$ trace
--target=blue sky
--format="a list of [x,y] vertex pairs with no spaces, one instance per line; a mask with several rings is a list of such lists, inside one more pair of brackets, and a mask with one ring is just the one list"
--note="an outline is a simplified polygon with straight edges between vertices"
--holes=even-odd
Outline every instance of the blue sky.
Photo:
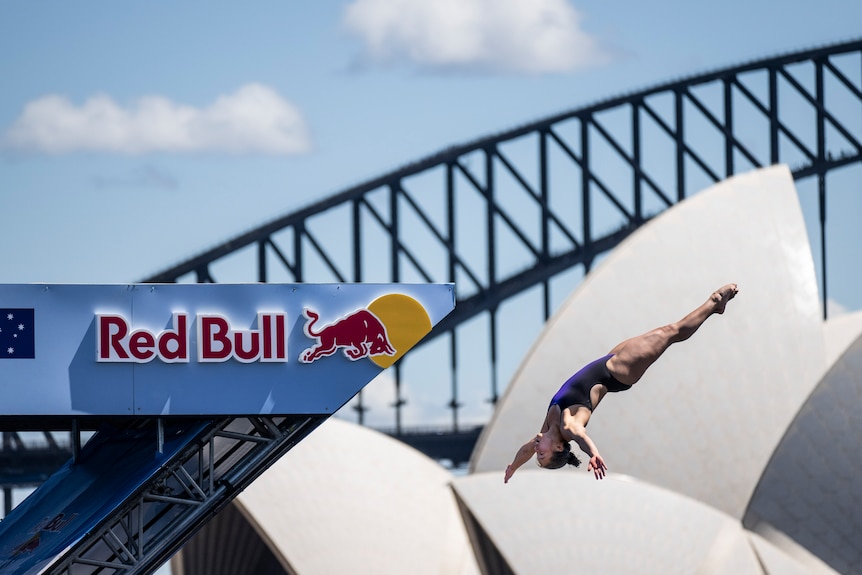
[[439,0],[432,2],[381,0],[228,3],[178,0],[130,4],[104,1],[48,2],[5,1],[0,7],[0,199],[2,259],[0,282],[133,282],[261,223],[444,148],[604,98],[684,76],[776,54],[854,38],[861,33],[862,3],[851,0],[808,2],[725,1],[719,4],[670,1],[658,4],[571,2],[563,0]]

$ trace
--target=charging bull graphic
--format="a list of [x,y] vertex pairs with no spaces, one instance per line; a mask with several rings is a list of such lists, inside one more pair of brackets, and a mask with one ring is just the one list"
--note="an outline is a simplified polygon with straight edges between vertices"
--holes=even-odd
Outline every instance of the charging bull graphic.
[[13,549],[11,553],[11,557],[16,557],[25,554],[33,553],[40,545],[43,532],[54,533],[59,533],[79,515],[74,513],[67,517],[64,513],[60,513],[52,517],[46,517],[29,532],[34,534],[28,539]]
[[26,541],[18,546],[12,551],[11,556],[16,557],[27,553],[31,553],[37,549],[41,542],[41,532],[38,532]]
[[319,314],[307,308],[302,311],[307,320],[303,331],[307,337],[318,340],[316,344],[301,353],[299,361],[303,363],[311,363],[320,358],[333,355],[340,347],[345,356],[354,361],[365,357],[383,355],[392,356],[396,354],[396,350],[391,343],[385,326],[377,316],[367,309],[359,309],[315,331],[315,325],[319,318]]

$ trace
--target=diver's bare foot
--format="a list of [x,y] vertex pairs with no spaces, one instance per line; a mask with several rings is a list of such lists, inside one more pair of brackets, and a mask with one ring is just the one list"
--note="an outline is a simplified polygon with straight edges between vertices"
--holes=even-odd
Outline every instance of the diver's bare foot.
[[726,306],[729,301],[735,297],[738,292],[738,288],[735,283],[731,283],[720,288],[712,294],[711,298],[715,305],[712,313],[723,314]]

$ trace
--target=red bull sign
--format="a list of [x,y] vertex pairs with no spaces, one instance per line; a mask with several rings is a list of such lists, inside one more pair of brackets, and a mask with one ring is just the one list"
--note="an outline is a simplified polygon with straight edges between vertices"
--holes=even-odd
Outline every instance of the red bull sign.
[[0,415],[99,415],[306,414],[335,412],[383,369],[389,367],[419,342],[454,306],[454,287],[450,284],[221,284],[97,286],[44,284],[0,286],[0,369],[0,379],[5,385]]

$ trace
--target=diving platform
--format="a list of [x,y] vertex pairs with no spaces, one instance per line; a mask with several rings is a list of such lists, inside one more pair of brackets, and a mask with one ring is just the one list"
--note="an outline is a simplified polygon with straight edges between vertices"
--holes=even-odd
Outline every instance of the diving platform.
[[[455,306],[452,284],[257,284],[161,285],[144,284],[125,286],[0,285],[0,338],[9,349],[0,363],[0,382],[8,399],[0,413],[0,429],[69,429],[73,456],[0,522],[0,572],[12,574],[148,574],[157,569],[243,489],[417,343]],[[96,430],[87,441],[81,440],[85,429]]]

